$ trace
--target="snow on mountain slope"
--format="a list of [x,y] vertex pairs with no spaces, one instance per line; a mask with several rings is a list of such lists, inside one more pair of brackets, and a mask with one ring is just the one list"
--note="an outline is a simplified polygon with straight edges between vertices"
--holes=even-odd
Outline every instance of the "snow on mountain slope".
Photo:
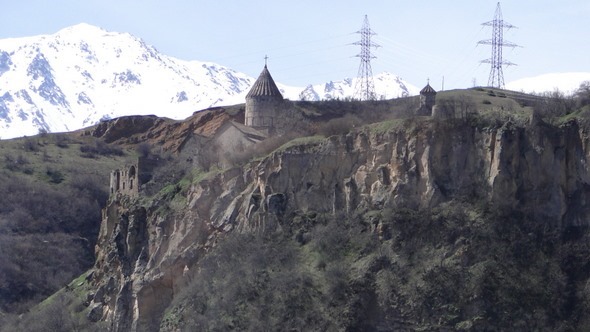
[[[0,40],[0,139],[36,134],[40,131],[56,132],[76,130],[96,123],[102,119],[112,118],[127,115],[141,115],[152,114],[177,119],[184,119],[196,111],[213,106],[243,103],[247,93],[256,79],[214,63],[194,61],[185,61],[164,55],[138,38],[126,33],[109,32],[89,24],[79,24],[60,30],[56,34]],[[301,88],[278,84],[285,97],[292,100],[316,100],[352,97],[354,90],[354,78]],[[374,77],[378,98],[389,98],[417,94],[419,90],[394,75],[384,73]]]
[[[323,84],[313,85],[309,85],[295,97],[291,97],[295,99],[314,101],[326,99],[343,99],[354,95],[357,78],[348,78],[340,81],[333,81]],[[388,99],[414,95],[419,94],[420,89],[408,83],[399,77],[389,73],[385,72],[373,77],[377,99]]]
[[529,93],[536,93],[551,92],[558,90],[566,94],[571,94],[579,87],[582,82],[586,81],[590,81],[590,72],[572,72],[568,73],[553,73],[527,78],[521,79],[511,82],[506,85],[507,89],[515,91],[523,91]]
[[143,41],[128,34],[109,32],[87,24],[82,24],[64,29],[53,35],[0,40],[0,137],[4,138],[35,134],[40,130],[53,131],[70,131],[94,124],[101,119],[133,114],[154,114],[180,119],[185,118],[195,111],[222,103],[232,103],[232,98],[244,94],[254,82],[253,78],[216,64],[196,61],[187,62],[163,55]]

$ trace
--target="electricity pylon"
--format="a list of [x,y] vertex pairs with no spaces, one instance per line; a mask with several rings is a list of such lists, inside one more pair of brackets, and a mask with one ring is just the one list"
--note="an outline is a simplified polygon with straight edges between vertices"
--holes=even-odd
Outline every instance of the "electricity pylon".
[[491,68],[489,76],[488,85],[489,86],[503,89],[505,85],[503,71],[503,66],[515,65],[514,63],[504,60],[502,55],[503,47],[511,47],[513,48],[519,46],[503,39],[503,35],[504,29],[516,28],[516,27],[504,21],[502,17],[500,2],[498,2],[493,21],[482,23],[483,26],[491,26],[493,30],[492,35],[492,39],[482,40],[477,43],[479,44],[492,45],[492,53],[491,58],[480,61],[483,63],[491,63]]
[[357,33],[361,35],[361,40],[352,44],[361,46],[361,52],[355,56],[361,58],[355,89],[354,98],[361,100],[375,100],[376,96],[372,72],[371,59],[376,57],[371,54],[371,48],[377,48],[379,45],[371,41],[371,36],[377,34],[370,28],[367,15],[365,15],[363,26]]

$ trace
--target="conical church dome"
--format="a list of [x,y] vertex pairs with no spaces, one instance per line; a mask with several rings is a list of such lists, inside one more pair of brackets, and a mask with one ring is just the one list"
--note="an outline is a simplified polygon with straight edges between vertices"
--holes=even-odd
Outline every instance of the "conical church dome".
[[427,83],[427,84],[420,92],[421,95],[430,95],[438,93],[431,87],[429,83]]
[[252,98],[264,96],[269,97],[269,96],[282,98],[282,95],[276,84],[270,74],[268,70],[266,64],[261,73],[249,92],[246,96],[246,98]]

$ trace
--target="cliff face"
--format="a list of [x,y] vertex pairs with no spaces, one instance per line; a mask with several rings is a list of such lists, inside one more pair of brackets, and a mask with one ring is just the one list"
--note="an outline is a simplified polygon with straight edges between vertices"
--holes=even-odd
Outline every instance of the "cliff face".
[[[287,232],[297,217],[314,213],[329,214],[341,219],[363,211],[393,208],[428,209],[454,199],[467,200],[476,198],[493,207],[517,210],[558,229],[588,225],[590,214],[587,202],[590,198],[587,133],[573,121],[557,127],[538,122],[522,128],[508,122],[499,128],[480,129],[473,126],[424,121],[384,123],[345,135],[326,138],[306,138],[296,140],[257,162],[252,162],[244,167],[206,174],[184,191],[179,186],[146,206],[128,197],[113,197],[103,212],[103,220],[97,248],[97,261],[91,280],[96,289],[90,305],[95,319],[108,320],[115,331],[148,331],[158,326],[173,298],[189,281],[191,271],[196,270],[201,259],[222,235],[228,232]],[[377,221],[373,228],[376,233],[386,232],[386,226]]]

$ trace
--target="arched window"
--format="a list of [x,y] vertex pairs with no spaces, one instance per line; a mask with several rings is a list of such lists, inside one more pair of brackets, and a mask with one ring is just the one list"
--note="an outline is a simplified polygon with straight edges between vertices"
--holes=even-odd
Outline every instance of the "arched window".
[[120,188],[120,173],[117,169],[116,174],[116,182],[115,189],[117,192]]
[[136,175],[136,170],[135,166],[131,166],[129,170],[128,176],[129,180],[129,189],[133,189],[133,185],[134,179]]

